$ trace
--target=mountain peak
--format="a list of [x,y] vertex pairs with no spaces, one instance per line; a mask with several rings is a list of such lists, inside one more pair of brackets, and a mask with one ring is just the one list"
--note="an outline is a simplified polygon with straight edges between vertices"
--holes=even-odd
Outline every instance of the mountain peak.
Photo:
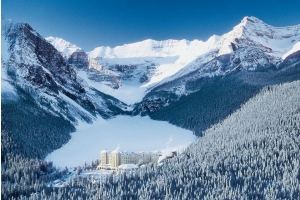
[[260,23],[265,24],[263,21],[253,16],[246,16],[241,20],[241,24],[252,23]]
[[2,24],[2,35],[7,37],[8,35],[13,34],[20,34],[22,32],[29,32],[37,36],[41,36],[27,23],[19,22],[14,22],[13,20],[9,19],[8,20],[4,20]]
[[261,20],[255,17],[251,16],[251,17],[247,16],[242,19],[240,23],[234,27],[231,31],[223,35],[221,42],[221,48],[219,52],[219,55],[231,53],[233,51],[232,44],[241,46],[248,47],[252,46],[253,47],[259,48],[270,55],[274,56],[279,58],[293,46],[300,38],[300,25],[284,27],[277,27],[267,24]]
[[45,38],[48,42],[52,44],[65,58],[69,58],[74,52],[82,51],[82,49],[76,45],[69,42],[61,38],[57,37],[50,36],[46,38]]
[[255,30],[263,30],[268,29],[273,26],[271,26],[267,24],[261,20],[253,16],[245,16],[238,25],[235,26],[233,30],[236,32],[240,32],[239,33],[241,36],[246,30],[251,29],[252,31]]

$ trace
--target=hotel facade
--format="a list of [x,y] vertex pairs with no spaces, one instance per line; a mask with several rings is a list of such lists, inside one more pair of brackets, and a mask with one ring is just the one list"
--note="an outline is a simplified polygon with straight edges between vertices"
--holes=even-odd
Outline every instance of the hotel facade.
[[139,165],[146,164],[152,162],[157,162],[159,155],[158,153],[147,153],[143,152],[139,153],[131,152],[124,152],[112,151],[110,152],[105,150],[100,152],[100,165],[99,163],[98,169],[118,169],[119,165],[132,164]]

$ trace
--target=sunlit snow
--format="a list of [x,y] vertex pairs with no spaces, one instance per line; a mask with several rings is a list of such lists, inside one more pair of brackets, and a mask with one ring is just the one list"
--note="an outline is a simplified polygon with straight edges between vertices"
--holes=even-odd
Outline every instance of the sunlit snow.
[[144,151],[148,152],[157,151],[161,151],[173,149],[181,149],[187,146],[194,141],[196,138],[191,131],[174,126],[166,122],[152,120],[148,117],[143,117],[137,116],[133,117],[127,116],[117,116],[116,118],[109,120],[104,120],[100,118],[92,124],[80,123],[77,128],[76,132],[72,134],[71,140],[61,148],[53,152],[47,156],[46,160],[53,161],[54,165],[60,167],[66,167],[64,166],[73,167],[83,165],[99,158],[99,154],[101,150],[113,150],[117,148],[121,151],[132,151],[137,152]]
[[120,88],[116,89],[113,88],[105,84],[105,82],[100,82],[89,79],[87,72],[83,70],[79,70],[78,72],[78,76],[84,80],[89,86],[94,88],[104,93],[112,96],[129,105],[141,101],[145,95],[147,88],[143,87],[139,87],[137,84],[131,83],[125,84],[120,86]]
[[1,70],[1,96],[2,100],[16,100],[18,97],[17,93],[15,89],[11,83],[8,76],[6,71],[4,67],[2,67]]
[[[239,47],[254,47],[261,50],[276,60],[284,59],[289,55],[299,50],[300,30],[300,26],[276,27],[269,25],[254,17],[246,17],[230,31],[220,36],[213,35],[206,40],[189,40],[183,39],[179,40],[171,39],[159,41],[151,39],[148,39],[138,42],[111,47],[107,46],[101,46],[97,47],[91,51],[87,52],[90,69],[98,70],[101,76],[107,72],[116,73],[109,76],[114,78],[118,84],[118,88],[113,88],[106,82],[112,82],[104,79],[97,82],[91,80],[87,77],[83,77],[91,86],[128,104],[133,104],[141,101],[146,94],[153,88],[175,79],[198,69],[210,61],[219,56],[233,53],[233,44],[239,43]],[[64,55],[68,52],[73,52],[79,47],[59,38],[55,38],[55,40],[48,40]],[[117,70],[113,70],[114,66],[132,66],[136,67],[132,72],[129,70],[125,73],[118,74]],[[217,74],[204,72],[209,70],[202,70],[201,76],[213,76]],[[142,83],[138,81],[144,74],[148,79]],[[247,55],[248,51],[240,51],[240,57]],[[265,64],[269,61],[258,60],[259,64]],[[242,60],[243,65],[248,66],[247,59]],[[253,70],[257,66],[250,64],[249,70]],[[185,93],[183,88],[181,93]]]
[[45,39],[52,44],[58,51],[62,53],[62,54],[65,58],[69,58],[74,52],[82,50],[81,49],[81,48],[61,38],[55,37],[50,36]]
[[282,59],[284,59],[290,55],[298,51],[300,51],[300,42],[296,42],[298,43],[294,43],[296,44],[287,52],[282,56]]

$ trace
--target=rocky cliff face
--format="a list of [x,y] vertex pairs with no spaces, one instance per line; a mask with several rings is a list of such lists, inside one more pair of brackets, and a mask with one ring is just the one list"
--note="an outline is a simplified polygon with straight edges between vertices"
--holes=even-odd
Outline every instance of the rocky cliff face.
[[67,62],[68,64],[76,67],[80,69],[88,69],[89,65],[88,59],[88,55],[83,51],[82,50],[80,51],[76,51],[70,55],[70,56],[67,60]]
[[[28,24],[7,22],[4,26],[2,37],[6,44],[4,49],[6,57],[2,61],[3,67],[3,71],[7,76],[5,81],[12,85],[19,90],[23,90],[29,93],[35,98],[39,105],[59,115],[61,115],[73,121],[77,119],[92,120],[98,114],[108,117],[112,115],[118,110],[118,106],[122,107],[124,104],[113,98],[109,97],[98,91],[91,90],[83,80],[78,77],[76,70],[72,67],[71,63],[82,66],[87,63],[81,62],[86,54],[82,52],[73,53],[70,58],[70,62],[66,62],[65,58],[61,54],[58,50],[34,30]],[[115,105],[111,104],[111,101],[115,101]],[[109,98],[104,98],[105,95]],[[110,107],[115,106],[115,108]]]

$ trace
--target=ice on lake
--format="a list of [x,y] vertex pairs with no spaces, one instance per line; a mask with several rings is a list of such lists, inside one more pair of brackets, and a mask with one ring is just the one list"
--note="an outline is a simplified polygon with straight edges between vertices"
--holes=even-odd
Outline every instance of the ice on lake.
[[77,131],[72,134],[69,142],[53,152],[49,154],[46,158],[47,161],[52,161],[55,166],[60,167],[70,167],[81,166],[92,161],[94,161],[99,158],[99,154],[101,150],[113,150],[118,149],[121,151],[147,152],[168,150],[173,149],[180,149],[184,148],[194,141],[196,138],[191,131],[177,127],[166,122],[153,120],[148,117],[134,116],[135,117],[127,116],[118,116],[110,120],[106,120],[99,118],[92,124],[88,124],[82,122],[76,127]]

